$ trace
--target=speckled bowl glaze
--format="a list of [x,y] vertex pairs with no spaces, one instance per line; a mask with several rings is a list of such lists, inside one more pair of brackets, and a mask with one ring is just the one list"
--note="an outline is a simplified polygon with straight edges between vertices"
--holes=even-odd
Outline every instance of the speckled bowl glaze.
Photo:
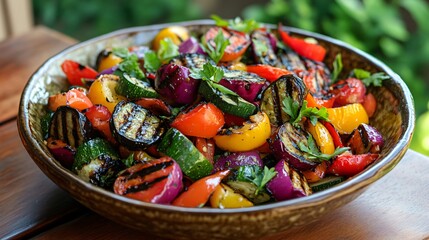
[[[324,213],[332,211],[356,198],[371,184],[389,172],[401,159],[407,150],[413,133],[415,116],[412,96],[402,79],[383,63],[371,56],[345,43],[328,37],[294,28],[284,28],[294,35],[314,38],[329,50],[325,62],[330,67],[336,54],[341,52],[344,65],[343,73],[347,73],[356,66],[372,72],[384,71],[392,78],[385,81],[383,87],[369,89],[378,99],[378,111],[371,120],[371,124],[381,131],[386,141],[381,157],[363,172],[332,188],[303,198],[240,209],[185,208],[147,203],[123,197],[95,186],[80,179],[74,174],[60,165],[49,152],[43,141],[40,123],[41,116],[45,113],[48,96],[67,88],[67,83],[59,65],[66,59],[73,59],[84,64],[93,65],[98,52],[106,47],[114,47],[149,44],[159,30],[171,24],[165,24],[132,28],[121,30],[77,44],[59,53],[48,60],[35,72],[28,82],[22,94],[19,110],[18,128],[23,144],[39,168],[54,182],[82,204],[103,216],[122,224],[154,235],[178,239],[182,238],[193,239],[231,239],[256,238],[286,231],[294,226],[306,224],[315,220]],[[202,31],[214,23],[210,19],[172,24],[184,26],[194,31]]]

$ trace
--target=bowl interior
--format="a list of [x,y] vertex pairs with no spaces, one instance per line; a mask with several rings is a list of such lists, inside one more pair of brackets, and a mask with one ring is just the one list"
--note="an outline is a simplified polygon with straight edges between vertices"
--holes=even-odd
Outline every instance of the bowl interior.
[[[133,45],[149,45],[151,41],[159,30],[167,26],[167,24],[126,29],[115,32],[72,46],[49,59],[34,73],[23,92],[20,104],[18,126],[23,143],[37,165],[58,185],[67,191],[80,202],[97,212],[118,221],[117,216],[124,211],[129,215],[118,220],[122,222],[131,222],[136,218],[151,218],[155,223],[147,223],[144,228],[154,228],[155,234],[162,234],[162,230],[147,213],[157,213],[158,217],[164,214],[170,216],[165,219],[171,219],[174,225],[175,220],[182,218],[184,214],[190,215],[189,223],[198,219],[200,223],[210,221],[202,217],[223,215],[228,218],[219,217],[216,221],[226,223],[237,218],[242,220],[246,214],[261,214],[265,221],[270,215],[273,220],[269,220],[271,230],[265,231],[258,227],[259,235],[249,228],[250,236],[260,236],[266,233],[284,231],[287,227],[271,223],[279,218],[273,217],[274,212],[280,217],[300,213],[293,225],[301,224],[306,222],[306,217],[301,216],[305,208],[309,211],[313,208],[331,203],[329,207],[317,214],[313,214],[313,219],[325,211],[342,205],[353,199],[365,189],[369,184],[383,176],[398,163],[408,148],[414,127],[414,109],[412,97],[407,87],[398,75],[385,65],[371,56],[344,43],[328,37],[293,28],[284,28],[294,35],[316,38],[328,51],[325,62],[327,66],[331,67],[337,52],[342,54],[344,67],[342,73],[345,77],[354,68],[360,68],[373,72],[385,72],[392,78],[385,81],[383,86],[369,89],[375,96],[378,102],[377,111],[370,124],[379,129],[386,141],[381,156],[372,166],[356,176],[330,189],[302,198],[243,209],[187,209],[169,206],[145,203],[119,196],[94,186],[81,180],[75,175],[60,165],[50,154],[43,141],[41,130],[40,119],[47,111],[46,106],[48,97],[53,94],[65,90],[68,86],[64,75],[61,70],[60,65],[65,59],[72,59],[83,64],[94,65],[98,52],[107,47],[127,47]],[[213,22],[209,20],[175,23],[189,28],[197,33],[208,28]],[[116,206],[118,213],[109,213],[109,206]],[[141,227],[137,223],[130,227]]]

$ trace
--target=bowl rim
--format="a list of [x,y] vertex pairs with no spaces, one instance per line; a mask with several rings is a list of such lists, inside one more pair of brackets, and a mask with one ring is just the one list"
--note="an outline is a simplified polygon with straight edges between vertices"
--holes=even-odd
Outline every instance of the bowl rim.
[[[64,55],[82,47],[91,45],[99,41],[123,35],[161,29],[173,25],[185,26],[213,25],[215,21],[207,19],[167,23],[144,26],[139,26],[121,29],[78,43],[68,47],[47,59],[32,75],[28,81],[22,93],[19,106],[18,121],[17,121],[19,133],[23,144],[28,152],[37,151],[39,154],[31,154],[32,158],[36,158],[58,171],[62,173],[61,178],[70,178],[74,183],[87,190],[95,193],[136,207],[156,209],[157,210],[192,213],[199,214],[203,213],[208,214],[229,214],[246,213],[270,210],[278,208],[298,209],[330,201],[366,187],[371,183],[368,179],[374,178],[377,180],[389,172],[392,167],[386,170],[385,166],[390,162],[395,161],[394,166],[398,163],[408,149],[414,131],[415,117],[414,102],[410,90],[400,76],[378,59],[342,41],[320,34],[297,28],[287,26],[283,26],[282,29],[298,35],[310,36],[330,43],[338,46],[360,56],[375,65],[392,78],[392,81],[399,85],[404,92],[404,101],[407,106],[402,125],[406,129],[402,133],[397,143],[385,156],[370,167],[357,175],[340,184],[326,190],[318,192],[306,197],[271,203],[245,208],[219,209],[220,208],[189,208],[143,202],[122,196],[96,186],[85,181],[79,178],[75,174],[61,166],[56,160],[43,150],[41,146],[42,142],[38,142],[32,135],[28,115],[28,106],[30,93],[36,83],[38,78],[45,74],[51,65]],[[276,25],[264,23],[264,25],[275,29]]]

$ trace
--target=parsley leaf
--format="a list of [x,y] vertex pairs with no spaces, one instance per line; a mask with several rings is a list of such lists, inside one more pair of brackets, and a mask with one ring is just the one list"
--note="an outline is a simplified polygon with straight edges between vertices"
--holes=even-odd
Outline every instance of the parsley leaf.
[[120,47],[122,48],[113,48],[112,51],[113,54],[121,58],[127,58],[130,54],[129,50],[126,48]]
[[203,66],[203,69],[199,69],[195,70],[196,69],[191,69],[191,77],[198,79],[201,79],[207,81],[212,81],[216,83],[217,83],[221,80],[224,75],[224,70],[223,72],[222,68],[215,66],[209,63],[205,63]]
[[173,42],[170,38],[165,38],[160,41],[160,47],[158,50],[157,55],[160,61],[162,62],[166,62],[170,60],[174,57],[178,55],[179,55],[178,46],[175,44]]
[[259,166],[255,165],[247,165],[245,166],[240,166],[237,171],[237,180],[242,181],[250,182],[254,183],[257,187],[255,194],[256,195],[261,191],[263,190],[265,186],[277,173],[278,172],[274,170],[274,166],[273,168],[269,168],[265,166],[263,170]]
[[127,168],[132,166],[136,163],[134,159],[134,153],[130,154],[127,158],[122,160],[125,165]]
[[223,30],[221,29],[220,28],[215,38],[214,39],[215,47],[213,47],[209,42],[206,46],[202,45],[204,51],[217,63],[218,63],[224,54],[224,52],[227,46],[230,44],[229,39],[225,39],[224,35],[223,34]]
[[283,111],[284,111],[291,117],[290,122],[296,127],[299,123],[303,117],[307,117],[313,125],[316,125],[318,119],[329,121],[327,109],[323,106],[320,110],[314,107],[307,107],[308,102],[305,99],[300,109],[299,104],[298,102],[293,100],[291,97],[288,97],[283,100],[282,105],[283,103]]
[[335,59],[333,63],[332,83],[332,84],[336,82],[338,79],[338,77],[343,68],[342,59],[341,53],[338,53],[335,58]]
[[307,140],[307,146],[304,142],[300,142],[298,145],[301,151],[306,153],[309,154],[309,159],[315,161],[319,162],[324,161],[328,161],[334,157],[343,153],[350,149],[348,148],[350,147],[340,147],[342,148],[337,147],[334,152],[335,153],[329,154],[325,154],[320,152],[312,136],[310,134]]
[[390,78],[388,75],[383,72],[380,72],[372,74],[369,72],[362,69],[354,69],[353,72],[356,78],[361,79],[362,81],[367,87],[371,85],[379,87],[382,86],[382,81]]
[[212,15],[211,17],[214,21],[215,19],[215,24],[220,27],[227,27],[234,30],[246,33],[249,33],[261,27],[261,24],[256,21],[252,19],[248,19],[244,20],[239,17],[229,20],[222,19],[222,18],[216,15]]
[[156,53],[152,51],[149,51],[144,54],[144,68],[149,72],[156,72],[162,64],[160,60],[158,58]]
[[224,71],[219,67],[213,65],[209,63],[205,63],[203,66],[203,69],[191,69],[191,74],[189,75],[193,78],[197,79],[201,79],[207,82],[211,87],[220,92],[231,96],[238,96],[238,94],[223,86],[217,83],[222,79],[224,75]]
[[145,75],[144,74],[140,68],[138,60],[138,57],[134,54],[128,54],[118,65],[118,67],[114,74],[123,77],[124,73],[125,73],[131,77],[137,78],[137,79],[141,80],[145,79]]

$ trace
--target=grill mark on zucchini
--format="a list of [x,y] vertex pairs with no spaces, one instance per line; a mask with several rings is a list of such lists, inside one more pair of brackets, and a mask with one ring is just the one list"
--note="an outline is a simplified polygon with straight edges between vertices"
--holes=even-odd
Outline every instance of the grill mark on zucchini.
[[165,176],[157,178],[150,182],[145,182],[141,184],[132,186],[126,189],[126,190],[124,193],[124,195],[126,195],[130,193],[133,193],[143,191],[148,189],[157,183],[160,182],[165,179],[169,177],[168,176]]
[[280,97],[279,89],[277,84],[276,83],[273,87],[273,94],[272,92],[273,100],[273,109],[276,120],[277,125],[281,125],[282,123],[282,118],[281,114],[282,110],[282,105]]

